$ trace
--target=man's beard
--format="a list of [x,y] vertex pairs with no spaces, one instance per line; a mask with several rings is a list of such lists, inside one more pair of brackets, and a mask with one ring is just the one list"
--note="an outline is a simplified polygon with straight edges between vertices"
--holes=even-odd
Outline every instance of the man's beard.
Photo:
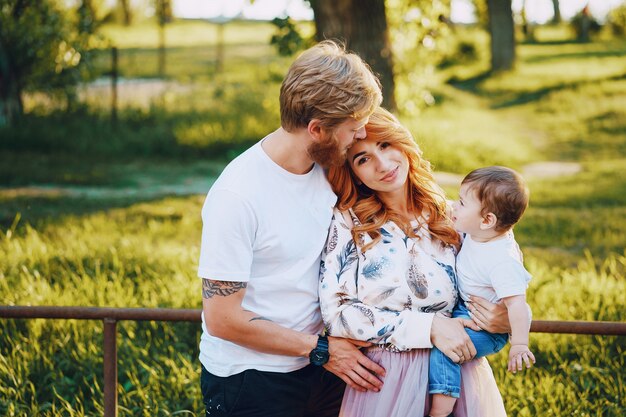
[[312,143],[307,149],[309,157],[315,162],[325,168],[342,165],[346,159],[347,149],[341,149],[334,135],[335,134],[330,134],[320,141]]

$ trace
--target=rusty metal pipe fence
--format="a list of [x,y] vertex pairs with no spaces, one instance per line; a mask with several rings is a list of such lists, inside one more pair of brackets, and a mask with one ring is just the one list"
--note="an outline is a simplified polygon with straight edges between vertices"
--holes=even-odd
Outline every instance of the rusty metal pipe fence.
[[[104,327],[103,355],[104,375],[104,417],[117,417],[117,330],[116,326],[118,321],[163,321],[186,322],[201,322],[201,311],[194,309],[137,308],[68,307],[47,306],[0,306],[0,318],[17,319],[61,319],[102,320]],[[530,332],[547,333],[626,336],[626,322],[553,321],[533,320]]]

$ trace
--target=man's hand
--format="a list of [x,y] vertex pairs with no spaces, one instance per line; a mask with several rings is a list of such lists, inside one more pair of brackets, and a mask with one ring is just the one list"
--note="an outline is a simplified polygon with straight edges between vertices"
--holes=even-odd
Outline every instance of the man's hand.
[[470,296],[470,302],[465,303],[472,314],[473,321],[482,329],[492,333],[510,333],[511,329],[506,306],[502,303],[494,304],[481,297],[475,296]]
[[527,345],[520,344],[516,345],[512,345],[509,352],[508,371],[515,373],[523,370],[523,363],[525,363],[527,368],[531,368],[536,361],[534,355],[529,349]]
[[476,354],[476,350],[471,340],[464,329],[464,319],[460,318],[450,318],[435,316],[431,328],[431,342],[443,353],[455,363],[463,363],[471,360]]
[[370,347],[371,343],[350,339],[332,337],[328,337],[330,357],[324,368],[341,378],[349,386],[358,391],[364,392],[370,390],[378,392],[384,383],[377,376],[384,377],[385,371],[382,367],[371,360],[358,349],[361,347]]

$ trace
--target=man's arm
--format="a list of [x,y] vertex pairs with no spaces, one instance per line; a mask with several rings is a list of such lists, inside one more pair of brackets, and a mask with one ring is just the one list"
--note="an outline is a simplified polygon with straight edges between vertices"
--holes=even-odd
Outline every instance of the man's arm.
[[[308,357],[311,350],[316,348],[318,337],[286,328],[242,307],[242,303],[248,283],[242,282],[221,281],[202,279],[203,309],[207,331],[214,336],[260,352],[280,355]],[[357,346],[367,346],[364,343],[331,337],[329,341],[330,360],[324,367],[344,380],[347,384],[360,391],[377,390],[383,383],[373,374],[384,375],[384,370],[360,352]]]
[[221,281],[202,279],[203,308],[207,330],[213,336],[262,352],[290,356],[306,356],[315,347],[317,339],[316,335],[306,335],[283,327],[262,316],[243,309],[241,305],[247,286],[247,282]]

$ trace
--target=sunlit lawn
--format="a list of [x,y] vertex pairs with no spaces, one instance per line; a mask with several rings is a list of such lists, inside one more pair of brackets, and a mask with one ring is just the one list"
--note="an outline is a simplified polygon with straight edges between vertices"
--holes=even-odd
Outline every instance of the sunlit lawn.
[[[195,81],[193,91],[166,95],[147,109],[123,109],[115,126],[106,114],[88,110],[78,113],[30,114],[22,126],[0,132],[0,290],[3,304],[200,308],[200,285],[195,273],[199,248],[203,195],[228,159],[278,126],[277,92],[286,59],[269,56],[258,66],[242,60],[230,74],[216,75],[218,83],[211,84],[213,67],[210,35],[215,28],[205,22],[191,22],[187,32],[174,26],[169,33],[177,63],[168,61],[169,76],[181,82]],[[626,40],[587,44],[561,43],[521,45],[517,70],[494,78],[479,77],[485,62],[441,70],[441,83],[431,88],[437,104],[416,115],[401,114],[436,169],[463,174],[475,167],[497,163],[523,170],[526,164],[539,161],[581,162],[579,173],[556,177],[528,176],[532,205],[515,231],[533,277],[528,296],[536,319],[625,321],[626,263],[626,86],[624,61]],[[0,416],[81,416],[102,414],[102,324],[88,321],[0,320]],[[490,360],[510,416],[622,416],[626,407],[624,337],[531,334],[531,343],[539,361],[534,369],[517,375],[506,374],[504,353]],[[202,415],[197,354],[198,324],[119,323],[119,416]],[[106,28],[121,49],[124,76],[148,75],[155,59],[156,27],[140,25],[132,37],[119,28]],[[235,48],[250,41],[245,28],[225,42]],[[273,53],[260,39],[253,55],[245,57],[253,60]],[[187,65],[194,75],[185,79],[183,71]],[[446,186],[451,198],[456,196],[456,187]]]

